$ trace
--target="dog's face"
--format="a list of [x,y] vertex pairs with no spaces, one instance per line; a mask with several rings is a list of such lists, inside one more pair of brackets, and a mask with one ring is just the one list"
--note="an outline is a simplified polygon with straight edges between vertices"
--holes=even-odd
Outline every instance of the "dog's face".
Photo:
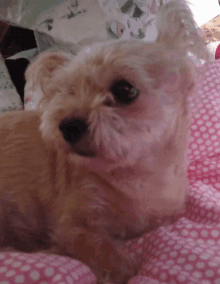
[[40,105],[42,112],[42,121],[40,129],[45,140],[49,141],[60,149],[64,150],[74,162],[83,163],[92,169],[108,171],[120,167],[139,165],[140,169],[149,165],[152,169],[159,148],[166,148],[170,138],[173,134],[177,119],[187,104],[187,97],[193,85],[193,78],[190,65],[186,59],[171,50],[165,50],[163,46],[159,44],[144,43],[139,41],[117,41],[103,44],[98,44],[86,48],[79,53],[77,57],[72,57],[63,53],[46,53],[40,56],[27,72],[27,79],[33,81],[35,85],[41,88],[43,95]]

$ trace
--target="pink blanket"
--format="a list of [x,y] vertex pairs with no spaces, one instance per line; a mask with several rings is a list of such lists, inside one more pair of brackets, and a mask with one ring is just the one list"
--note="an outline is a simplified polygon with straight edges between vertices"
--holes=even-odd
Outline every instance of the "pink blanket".
[[[131,279],[127,284],[162,284],[167,283],[172,284],[177,283],[190,284],[194,283],[209,284],[220,284],[220,83],[220,59],[209,65],[205,78],[199,86],[199,90],[190,100],[192,108],[192,118],[190,143],[188,151],[190,162],[188,170],[189,184],[187,191],[187,200],[186,213],[174,224],[162,227],[137,239],[125,243],[125,249],[137,259],[141,268],[136,276]],[[96,282],[96,278],[87,266],[73,259],[53,255],[16,253],[0,253],[0,284],[23,283],[27,284],[36,283],[90,284]]]

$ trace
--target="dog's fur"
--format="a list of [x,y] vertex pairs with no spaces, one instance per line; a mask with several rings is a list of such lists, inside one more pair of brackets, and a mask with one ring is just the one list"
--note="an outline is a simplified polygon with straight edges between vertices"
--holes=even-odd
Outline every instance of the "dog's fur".
[[[124,283],[137,272],[135,264],[120,248],[120,240],[131,238],[155,227],[166,218],[181,211],[184,207],[186,183],[186,154],[188,119],[188,95],[192,92],[194,84],[194,67],[186,55],[185,36],[174,42],[173,33],[169,38],[169,32],[162,29],[157,43],[145,43],[141,41],[116,41],[94,45],[80,52],[76,58],[60,52],[42,54],[27,70],[27,80],[32,80],[33,88],[41,90],[42,97],[39,103],[39,110],[8,113],[0,116],[0,234],[0,245],[30,252],[40,250],[63,254],[79,259],[89,265],[96,274],[100,282]],[[190,31],[184,23],[193,22],[189,11],[177,1],[164,8],[164,13],[173,28],[185,35]],[[139,96],[130,104],[121,104],[116,101],[110,87],[120,80],[125,80],[138,89]],[[61,130],[61,124],[76,122],[76,120],[85,122],[88,127],[78,142],[70,143],[64,136]],[[166,9],[171,9],[170,15]],[[192,31],[197,31],[193,25]]]

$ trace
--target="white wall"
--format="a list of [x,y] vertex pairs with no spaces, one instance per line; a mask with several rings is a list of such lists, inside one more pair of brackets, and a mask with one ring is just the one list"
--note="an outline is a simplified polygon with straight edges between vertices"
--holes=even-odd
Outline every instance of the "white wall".
[[220,14],[220,7],[218,3],[218,0],[187,0],[188,4],[194,16],[195,21],[196,21],[198,26],[200,26],[206,23],[214,18]]

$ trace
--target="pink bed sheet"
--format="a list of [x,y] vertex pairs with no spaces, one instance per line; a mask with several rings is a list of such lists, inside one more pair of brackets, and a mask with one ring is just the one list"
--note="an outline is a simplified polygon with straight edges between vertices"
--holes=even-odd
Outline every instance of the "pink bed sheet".
[[[177,283],[190,284],[194,283],[209,284],[220,284],[220,82],[220,59],[209,64],[205,79],[200,83],[198,91],[190,99],[192,114],[191,135],[188,156],[190,161],[188,169],[189,185],[187,192],[186,212],[174,224],[161,227],[154,231],[143,235],[139,238],[125,243],[125,249],[137,259],[141,267],[137,275],[129,280],[128,284],[152,284]],[[7,284],[21,283],[28,284],[37,283],[44,284],[48,283],[69,284],[87,284],[96,283],[96,278],[87,266],[74,259],[54,255],[15,253],[0,253],[0,284]]]

